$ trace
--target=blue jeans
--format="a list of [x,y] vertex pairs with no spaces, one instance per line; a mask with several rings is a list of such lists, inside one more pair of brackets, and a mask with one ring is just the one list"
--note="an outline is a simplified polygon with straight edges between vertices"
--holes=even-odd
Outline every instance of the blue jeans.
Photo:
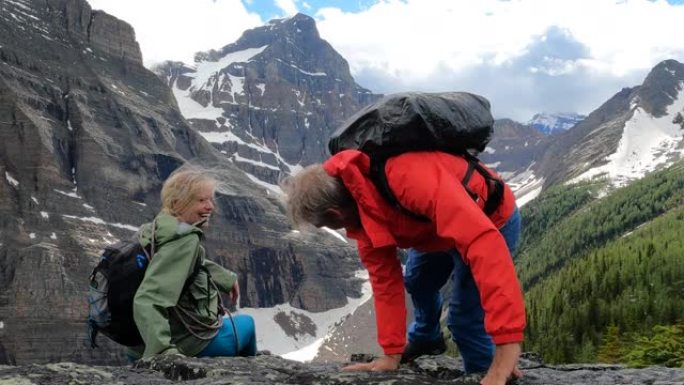
[[224,317],[223,324],[219,332],[211,341],[197,356],[202,357],[233,356],[256,356],[256,337],[254,319],[248,315],[241,314],[232,316],[237,332],[237,340],[233,328],[233,324],[228,316]]
[[[447,319],[447,325],[464,361],[465,371],[470,373],[487,371],[493,358],[494,346],[492,339],[486,332],[484,326],[484,311],[481,305],[479,293],[469,267],[463,261],[459,252],[454,249],[442,252],[423,253],[409,248],[405,271],[404,280],[405,286],[412,299],[415,319],[409,327],[408,340],[428,342],[441,338],[440,321],[443,301],[440,290],[451,275],[452,282],[451,294]],[[516,208],[511,216],[500,230],[512,256],[520,234],[520,211]]]

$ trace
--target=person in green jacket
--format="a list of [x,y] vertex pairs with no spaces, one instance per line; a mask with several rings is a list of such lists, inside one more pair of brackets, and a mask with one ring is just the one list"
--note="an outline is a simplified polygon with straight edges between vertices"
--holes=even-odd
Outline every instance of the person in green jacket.
[[[192,169],[185,169],[173,173],[164,183],[161,193],[162,209],[153,222],[142,226],[138,234],[139,241],[146,247],[154,241],[152,258],[134,298],[134,319],[145,345],[133,350],[145,358],[160,354],[182,354],[188,356],[254,356],[256,352],[256,341],[254,320],[248,315],[226,315],[220,300],[219,291],[228,294],[231,301],[237,302],[239,290],[236,274],[209,260],[201,243],[204,235],[202,229],[208,225],[214,206],[215,179],[205,172]],[[128,352],[135,357],[136,353]]]

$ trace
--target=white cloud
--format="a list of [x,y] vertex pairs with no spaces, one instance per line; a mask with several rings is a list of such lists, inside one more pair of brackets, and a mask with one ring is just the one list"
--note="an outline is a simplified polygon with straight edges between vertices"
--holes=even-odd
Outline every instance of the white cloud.
[[[467,90],[481,93],[492,100],[493,108],[498,117],[510,117],[524,122],[537,112],[571,111],[589,113],[622,88],[640,84],[648,71],[660,61],[672,58],[684,63],[684,45],[680,26],[684,16],[684,6],[672,6],[664,0],[509,0],[381,0],[366,2],[361,11],[354,13],[335,8],[315,8],[315,2],[298,0],[271,0],[273,5],[287,15],[293,15],[299,8],[315,17],[321,35],[349,62],[352,73],[359,84],[381,94],[409,90]],[[244,30],[261,25],[266,21],[247,11],[239,0],[90,0],[94,8],[106,6],[105,10],[131,23],[135,28],[147,64],[164,59],[191,61],[193,52],[220,48],[235,41]]]
[[[577,93],[577,99],[567,101],[568,108],[587,113],[625,86],[632,86],[641,82],[648,70],[662,60],[670,58],[684,61],[684,40],[679,38],[684,17],[684,6],[671,6],[665,1],[632,0],[621,2],[610,0],[518,0],[508,1],[486,0],[451,1],[441,0],[384,0],[359,13],[346,13],[334,8],[320,9],[316,15],[321,36],[332,44],[349,62],[357,81],[377,92],[391,92],[410,89],[434,90],[445,89],[461,89],[488,90],[487,96],[495,100],[504,115],[524,120],[532,116],[520,113],[527,107],[530,112],[546,109],[545,105],[533,95],[549,84],[580,87],[577,82],[594,82],[589,94],[573,90],[555,89],[559,98]],[[534,57],[536,49],[544,45],[548,32],[561,30],[567,33],[565,41],[557,38],[558,48],[547,43],[546,56]],[[564,57],[563,49],[569,41],[583,48],[576,57]],[[529,106],[514,105],[516,101],[533,103]]]
[[527,45],[550,28],[555,27],[568,30],[580,42],[588,46],[595,61],[586,64],[614,74],[623,74],[631,69],[652,65],[654,60],[674,51],[681,51],[684,43],[680,38],[684,7],[670,5],[664,1],[635,0],[617,3],[613,0],[528,0],[508,1],[488,0],[452,1],[430,0],[385,0],[360,13],[345,13],[333,8],[321,9],[317,15],[322,36],[328,40],[356,67],[374,66],[413,76],[427,75],[438,62],[448,63],[454,69],[481,64],[485,60],[501,65],[523,54]]
[[291,16],[297,13],[298,9],[296,5],[294,0],[275,0],[275,5],[283,11],[285,15],[290,16]]
[[262,25],[264,21],[258,15],[248,12],[240,0],[88,0],[93,9],[101,9],[127,22],[133,26],[142,51],[145,65],[149,66],[164,60],[179,60],[191,64],[195,52],[220,48],[235,41],[246,30]]

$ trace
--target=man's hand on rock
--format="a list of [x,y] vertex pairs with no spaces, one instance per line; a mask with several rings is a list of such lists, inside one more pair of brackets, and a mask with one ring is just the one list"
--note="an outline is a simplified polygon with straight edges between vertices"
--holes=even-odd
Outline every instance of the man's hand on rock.
[[395,370],[398,368],[401,358],[401,354],[395,354],[391,355],[385,355],[378,358],[369,363],[362,363],[350,365],[343,368],[342,370],[347,371],[390,371]]
[[506,344],[497,345],[493,361],[487,373],[480,383],[482,385],[505,385],[507,380],[512,376],[516,378],[522,378],[522,372],[518,369],[517,365],[521,352],[521,347],[519,343],[510,343]]

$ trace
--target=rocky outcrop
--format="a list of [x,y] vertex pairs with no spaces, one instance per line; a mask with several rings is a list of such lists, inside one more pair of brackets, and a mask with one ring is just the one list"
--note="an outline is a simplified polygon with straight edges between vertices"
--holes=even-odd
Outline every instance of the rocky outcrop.
[[[138,363],[133,367],[101,367],[64,363],[16,367],[0,365],[0,382],[16,384],[54,385],[79,383],[92,384],[122,384],[153,385],[187,383],[196,385],[225,383],[236,384],[286,384],[309,385],[327,384],[352,385],[358,384],[379,385],[383,384],[408,385],[424,384],[441,385],[477,385],[483,376],[475,374],[465,375],[460,360],[445,356],[423,357],[392,372],[346,372],[340,370],[346,363],[320,364],[305,364],[267,355],[250,358],[188,358],[170,355],[158,357],[150,361]],[[684,383],[684,369],[662,368],[629,369],[616,365],[576,365],[548,366],[535,359],[533,355],[522,359],[520,366],[524,374],[523,378],[508,382],[520,385],[555,384],[560,385],[590,384],[595,385],[644,384],[675,385]],[[357,359],[373,358],[365,355],[355,355]]]
[[625,124],[632,116],[630,102],[634,94],[634,89],[626,88],[615,95],[598,109],[594,111],[585,119],[570,130],[557,136],[538,166],[539,174],[544,175],[548,186],[561,183],[591,168],[604,163],[606,156],[616,151]]
[[13,0],[0,2],[0,364],[67,361],[108,364],[125,362],[123,352],[102,339],[103,349],[93,350],[85,346],[86,291],[88,276],[104,246],[118,239],[131,237],[139,225],[152,219],[159,207],[159,189],[164,179],[179,166],[189,162],[213,170],[220,182],[217,194],[217,212],[205,237],[211,258],[239,273],[243,306],[272,306],[285,303],[310,311],[322,311],[347,304],[347,298],[361,296],[360,279],[353,274],[361,267],[351,247],[330,235],[315,233],[305,239],[292,233],[277,197],[255,183],[190,127],[178,110],[172,91],[157,76],[143,67],[131,27],[110,16],[95,11],[83,0]]
[[501,174],[505,176],[522,172],[533,162],[541,157],[550,143],[550,139],[530,125],[524,125],[508,119],[497,119],[494,125],[494,132],[491,140],[484,152],[479,155],[479,158],[487,164],[491,165]]
[[677,98],[679,93],[684,85],[684,64],[672,59],[661,62],[652,69],[647,76],[638,91],[637,101],[643,106],[644,110],[656,117],[660,117],[666,115],[666,108]]

